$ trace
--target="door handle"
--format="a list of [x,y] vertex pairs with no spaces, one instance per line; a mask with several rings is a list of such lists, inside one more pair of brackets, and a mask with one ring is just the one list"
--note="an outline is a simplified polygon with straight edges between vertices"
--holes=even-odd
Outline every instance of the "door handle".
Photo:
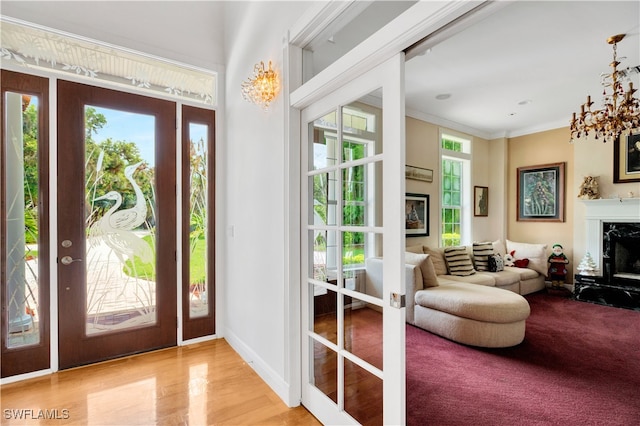
[[70,256],[65,256],[61,258],[60,261],[63,265],[69,265],[74,262],[80,262],[83,260],[81,259],[74,259]]

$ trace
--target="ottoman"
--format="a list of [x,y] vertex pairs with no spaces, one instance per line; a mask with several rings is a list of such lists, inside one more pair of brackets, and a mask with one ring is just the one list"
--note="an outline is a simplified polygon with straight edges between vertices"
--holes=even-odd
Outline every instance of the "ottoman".
[[518,294],[510,291],[493,287],[457,282],[451,282],[435,287],[431,287],[415,292],[414,324],[423,329],[451,340],[473,346],[494,348],[514,346],[522,342],[525,334],[525,322],[530,314],[530,307],[525,298]]

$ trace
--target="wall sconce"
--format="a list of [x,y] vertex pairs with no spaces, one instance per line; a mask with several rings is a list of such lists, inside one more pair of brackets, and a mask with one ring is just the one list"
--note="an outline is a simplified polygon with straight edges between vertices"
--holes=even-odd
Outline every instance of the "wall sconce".
[[274,101],[279,91],[279,81],[278,74],[272,68],[272,62],[269,61],[267,71],[262,61],[254,66],[253,75],[241,84],[243,98],[248,101],[260,106],[266,111],[271,103]]

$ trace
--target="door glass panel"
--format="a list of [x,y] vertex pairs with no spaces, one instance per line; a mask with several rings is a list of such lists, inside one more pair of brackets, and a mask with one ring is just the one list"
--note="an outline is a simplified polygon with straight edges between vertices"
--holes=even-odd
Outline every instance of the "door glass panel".
[[367,306],[362,300],[344,295],[344,329],[345,349],[353,354],[377,368],[382,370],[383,351],[382,313]]
[[326,346],[310,337],[310,351],[312,355],[310,366],[312,370],[310,376],[313,381],[311,384],[315,386],[335,403],[337,403],[338,394],[337,389],[338,365],[338,360],[337,353]]
[[338,144],[337,133],[338,125],[336,119],[337,115],[334,111],[316,120],[309,125],[311,134],[310,135],[313,142],[312,149],[313,153],[312,162],[312,169],[321,169],[335,165],[337,162],[339,145]]
[[311,306],[313,306],[313,319],[311,323],[313,327],[314,332],[332,343],[337,345],[337,329],[337,295],[335,291],[313,284],[310,290],[310,294],[313,299]]
[[383,380],[348,359],[344,359],[344,381],[345,385],[344,396],[344,403],[345,411],[363,425],[383,425]]
[[23,94],[6,92],[5,98],[6,148],[4,154],[4,174],[3,179],[6,184],[5,201],[6,239],[4,248],[6,259],[6,308],[8,312],[7,333],[7,349],[37,344],[40,342],[40,325],[38,247],[39,235],[38,207],[39,203],[38,136],[38,98]]
[[382,110],[370,104],[372,102],[379,103],[382,96],[380,89],[367,96],[367,103],[361,101],[357,101],[342,107],[342,127],[343,137],[342,148],[343,162],[355,161],[364,158],[378,154],[382,152],[381,129],[380,124],[382,120]]
[[310,177],[309,185],[313,187],[313,225],[336,225],[338,217],[337,202],[337,170],[333,170],[325,173],[316,174]]
[[190,147],[190,194],[189,259],[190,263],[189,274],[189,314],[191,318],[207,316],[210,308],[208,304],[207,294],[209,290],[207,271],[207,259],[209,248],[207,236],[208,190],[207,162],[208,132],[208,125],[189,123]]
[[316,280],[335,284],[336,282],[338,268],[337,261],[337,255],[339,248],[337,233],[335,231],[317,230],[312,230],[309,234],[312,243],[313,269],[310,273],[310,277]]
[[156,272],[155,165],[155,118],[151,115],[138,114],[94,106],[85,106],[86,227],[87,241],[86,267],[87,283],[86,306],[86,335],[156,324]]
[[343,212],[342,223],[346,226],[382,226],[382,215],[383,195],[375,190],[381,186],[382,168],[382,162],[377,161],[360,165],[347,167],[342,170],[342,196]]

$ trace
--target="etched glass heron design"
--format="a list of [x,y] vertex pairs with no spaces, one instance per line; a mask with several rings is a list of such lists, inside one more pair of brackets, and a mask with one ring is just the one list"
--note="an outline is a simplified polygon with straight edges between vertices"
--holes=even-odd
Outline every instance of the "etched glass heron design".
[[132,185],[136,196],[135,205],[130,209],[119,210],[122,204],[122,195],[116,191],[111,191],[104,195],[94,199],[94,201],[107,200],[116,202],[93,226],[91,234],[95,236],[101,236],[113,252],[127,268],[125,256],[130,259],[135,255],[145,263],[153,261],[153,254],[150,246],[141,238],[131,231],[137,228],[145,222],[147,213],[146,201],[141,189],[133,177],[134,172],[139,168],[142,162],[125,167],[125,176]]

